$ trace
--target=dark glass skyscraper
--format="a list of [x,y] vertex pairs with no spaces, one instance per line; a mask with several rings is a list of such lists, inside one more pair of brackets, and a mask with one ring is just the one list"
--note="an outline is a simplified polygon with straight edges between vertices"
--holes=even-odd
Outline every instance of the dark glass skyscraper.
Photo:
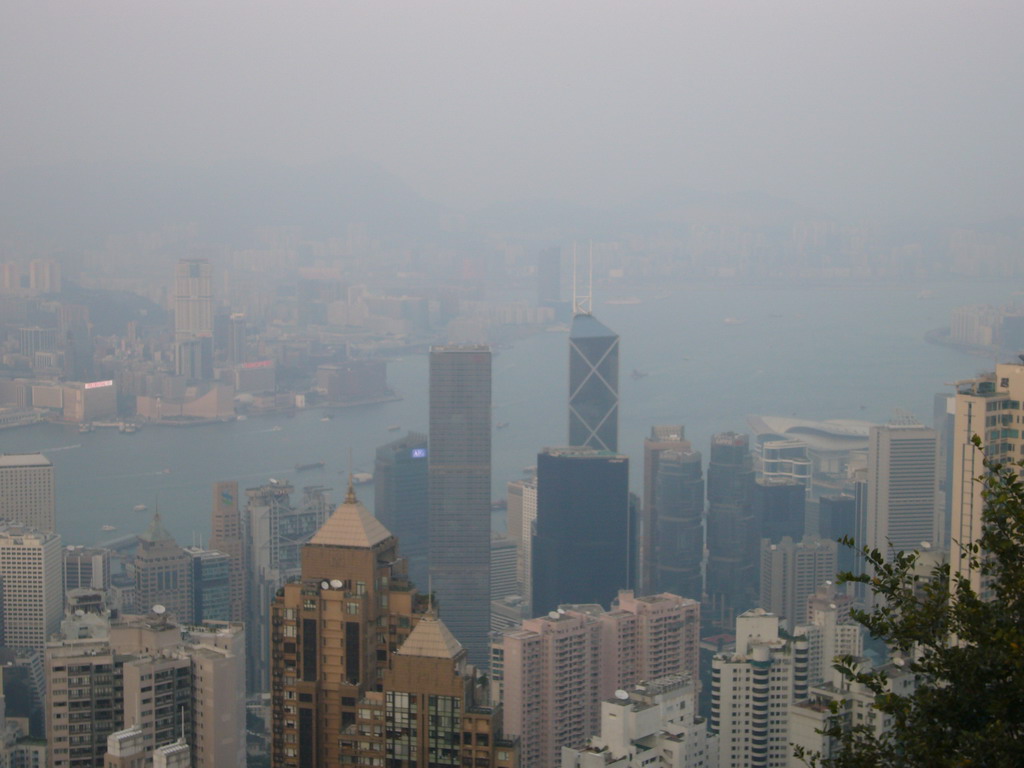
[[487,346],[440,346],[431,348],[429,378],[429,570],[444,622],[468,650],[470,662],[484,667],[489,659],[491,439],[491,352]]
[[578,313],[573,317],[569,339],[569,445],[617,452],[618,419],[619,337],[588,313]]
[[374,477],[375,515],[398,539],[408,564],[408,573],[413,583],[425,590],[428,584],[428,439],[426,435],[410,432],[404,437],[378,448],[376,454]]
[[656,530],[654,538],[657,551],[656,592],[668,592],[701,601],[703,593],[702,564],[704,545],[703,515],[705,490],[701,464],[701,453],[690,450],[665,450],[660,453],[655,481],[657,504]]
[[538,455],[537,474],[537,516],[532,555],[532,610],[537,615],[554,609],[561,603],[604,603],[608,595],[630,586],[630,560],[635,534],[630,512],[628,485],[628,458],[605,451],[572,447],[547,449]]
[[752,487],[752,503],[754,516],[761,529],[760,537],[769,539],[774,543],[780,542],[784,536],[788,536],[797,542],[802,540],[805,530],[806,498],[806,486],[788,478],[757,479]]
[[708,557],[706,578],[707,610],[701,612],[710,624],[721,629],[730,629],[737,614],[756,605],[759,597],[759,530],[753,512],[751,501],[754,473],[747,435],[728,432],[713,435],[707,480],[708,516],[707,521],[707,537]]

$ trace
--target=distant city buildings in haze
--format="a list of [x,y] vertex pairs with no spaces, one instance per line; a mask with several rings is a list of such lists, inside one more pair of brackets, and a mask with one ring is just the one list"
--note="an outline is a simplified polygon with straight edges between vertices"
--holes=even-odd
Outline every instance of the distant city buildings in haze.
[[546,449],[537,456],[537,517],[532,549],[532,609],[535,614],[552,610],[562,603],[598,603],[607,596],[632,585],[632,554],[635,550],[635,522],[631,517],[628,485],[629,461],[627,457],[606,451],[579,447]]
[[432,346],[429,359],[429,567],[432,589],[437,595],[441,614],[446,624],[468,651],[470,661],[483,667],[487,662],[490,607],[491,403],[491,352],[488,347],[476,345]]
[[0,454],[0,518],[45,532],[56,532],[54,468],[51,461],[42,454]]

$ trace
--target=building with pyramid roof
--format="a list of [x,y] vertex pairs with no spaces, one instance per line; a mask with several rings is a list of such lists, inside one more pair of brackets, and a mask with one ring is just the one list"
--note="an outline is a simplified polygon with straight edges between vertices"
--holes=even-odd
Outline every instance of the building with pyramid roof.
[[135,595],[134,604],[136,613],[145,614],[155,605],[162,605],[182,624],[192,623],[192,560],[188,553],[179,545],[163,525],[159,510],[156,510],[148,530],[138,536],[139,545],[134,559],[129,568],[135,583]]
[[[466,662],[466,650],[432,610],[426,596],[417,594],[408,579],[395,536],[360,503],[350,482],[346,498],[302,549],[302,579],[282,586],[271,606],[271,683],[272,731],[271,764],[277,768],[331,768],[362,765],[463,765],[462,756],[472,757],[472,765],[512,768],[518,764],[514,746],[500,741],[500,712],[476,705],[486,701],[483,679]],[[499,752],[508,758],[495,763]]]

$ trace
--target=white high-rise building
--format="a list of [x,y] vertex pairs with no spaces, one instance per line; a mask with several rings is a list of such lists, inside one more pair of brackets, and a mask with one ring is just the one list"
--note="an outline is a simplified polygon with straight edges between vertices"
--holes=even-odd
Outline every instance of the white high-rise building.
[[898,423],[870,427],[867,475],[868,490],[865,544],[890,556],[894,551],[920,550],[923,545],[932,546],[941,530],[937,464],[938,433],[907,418]]
[[55,498],[53,465],[44,455],[36,454],[0,454],[0,518],[45,532],[55,532]]
[[[984,474],[983,460],[985,456],[1001,461],[1020,460],[1024,443],[1021,439],[1022,402],[1024,398],[1024,364],[1001,364],[996,366],[996,371],[976,379],[956,382],[954,429],[952,444],[952,495],[950,535],[950,573],[966,575],[976,592],[983,593],[982,575],[960,548],[980,539],[982,531],[982,484],[976,480]],[[981,438],[984,454],[970,442],[975,434]]]
[[22,526],[0,521],[0,580],[3,602],[2,645],[17,648],[32,648],[41,652],[48,637],[59,629],[63,614],[62,549],[59,534],[41,532]]
[[655,765],[661,768],[713,768],[718,765],[716,738],[708,734],[706,720],[696,715],[697,692],[693,681],[684,676],[674,675],[638,684],[619,691],[601,704],[601,732],[590,739],[588,746],[581,750],[563,746],[561,752],[561,768],[644,768]]
[[772,543],[770,539],[761,539],[761,552],[760,607],[779,616],[783,621],[787,631],[792,632],[794,627],[807,621],[807,598],[826,582],[836,578],[838,545],[835,541],[806,536],[799,543],[787,536],[777,543]]
[[206,259],[180,259],[176,267],[174,302],[175,332],[175,340],[179,342],[198,337],[213,336],[213,312],[212,267]]
[[777,768],[787,766],[791,750],[788,735],[790,705],[807,696],[808,644],[805,637],[785,638],[780,634],[780,618],[761,609],[755,609],[741,614],[736,620],[736,651],[731,654],[718,654],[712,661],[712,703],[711,732],[718,735],[720,768]]

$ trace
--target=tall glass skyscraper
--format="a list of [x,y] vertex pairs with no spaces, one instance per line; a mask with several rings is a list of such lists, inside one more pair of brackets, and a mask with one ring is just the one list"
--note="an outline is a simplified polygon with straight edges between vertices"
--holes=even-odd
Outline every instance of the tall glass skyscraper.
[[665,450],[660,453],[655,481],[657,502],[654,540],[657,552],[656,592],[668,592],[699,601],[703,594],[702,563],[704,547],[704,481],[701,464],[701,454],[688,448],[680,450]]
[[630,512],[628,485],[628,458],[605,451],[571,447],[547,449],[538,455],[537,474],[537,520],[532,555],[532,611],[537,615],[553,610],[561,603],[603,603],[608,595],[631,586],[631,555],[634,551],[635,527]]
[[442,619],[468,651],[471,663],[485,667],[489,657],[490,576],[491,420],[491,352],[487,346],[461,345],[431,347],[429,367],[429,569],[433,590],[437,596]]
[[411,432],[405,436],[378,448],[376,454],[374,475],[375,515],[399,540],[408,565],[408,576],[419,589],[426,591],[428,584],[428,443],[427,435]]
[[618,420],[619,336],[588,313],[578,313],[573,317],[569,338],[569,445],[617,452]]
[[759,597],[759,527],[756,523],[751,501],[754,473],[748,435],[727,432],[713,435],[707,477],[707,538],[708,556],[706,576],[706,589],[709,605],[702,613],[710,625],[731,630],[735,616],[756,605]]

